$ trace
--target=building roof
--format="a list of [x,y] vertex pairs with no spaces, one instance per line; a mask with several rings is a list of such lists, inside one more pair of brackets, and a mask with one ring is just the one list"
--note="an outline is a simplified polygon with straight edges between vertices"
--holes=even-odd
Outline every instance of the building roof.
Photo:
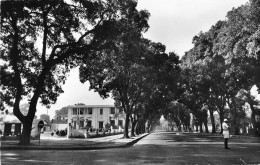
[[113,105],[71,105],[67,107],[70,108],[103,108],[112,107],[116,107]]
[[6,114],[6,116],[4,118],[3,122],[9,122],[12,123],[10,122],[15,123],[21,123],[17,117],[11,114]]

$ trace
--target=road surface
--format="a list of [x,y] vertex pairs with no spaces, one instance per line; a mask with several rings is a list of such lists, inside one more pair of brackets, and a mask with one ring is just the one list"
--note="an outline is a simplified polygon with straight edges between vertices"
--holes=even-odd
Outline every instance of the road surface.
[[108,165],[111,164],[115,165],[120,164],[192,164],[260,164],[260,139],[230,138],[229,143],[230,150],[224,149],[224,145],[223,138],[218,136],[192,135],[178,134],[170,132],[156,132],[158,133],[153,133],[145,137],[133,146],[127,148],[95,150],[63,150],[59,151],[53,150],[26,150],[22,151],[8,150],[1,152],[1,160],[3,165],[24,164],[28,165],[31,164],[45,164],[66,165],[95,164],[104,164]]

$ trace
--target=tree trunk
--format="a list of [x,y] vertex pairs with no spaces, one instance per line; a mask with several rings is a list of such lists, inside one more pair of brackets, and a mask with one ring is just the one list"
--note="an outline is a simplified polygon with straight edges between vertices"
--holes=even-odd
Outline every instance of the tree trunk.
[[141,132],[142,134],[145,133],[145,122],[143,120],[142,125],[142,130],[141,128],[142,131]]
[[228,104],[230,107],[231,112],[232,116],[232,127],[235,135],[239,135],[239,130],[237,122],[237,108],[236,101],[232,98],[231,97],[231,101],[228,102]]
[[215,121],[214,116],[214,111],[213,110],[209,110],[210,114],[210,117],[212,125],[212,133],[216,133]]
[[210,132],[208,130],[207,119],[204,123],[205,128],[205,132],[208,133]]
[[243,134],[246,134],[247,133],[245,123],[245,118],[243,121]]
[[150,133],[150,123],[148,119],[145,123],[145,131],[146,133]]
[[239,135],[239,130],[237,122],[237,107],[234,102],[233,106],[234,104],[233,109],[233,120],[234,130],[235,132],[234,133],[235,135]]
[[141,134],[145,133],[145,123],[143,121],[142,123],[141,127],[142,125],[141,130]]
[[182,131],[181,123],[179,123],[178,130],[181,131]]
[[128,134],[129,121],[130,115],[131,114],[126,113],[125,127],[124,132],[124,138],[130,138]]
[[200,128],[199,126],[200,130],[200,133],[203,133],[202,123],[203,122],[199,121],[199,124]]
[[145,123],[145,133],[149,133],[148,128],[149,125],[147,120]]
[[222,125],[224,118],[224,112],[223,111],[219,111],[220,121],[220,127],[221,129],[220,134],[222,134],[223,133],[223,129]]
[[220,121],[220,129],[221,127],[220,134],[224,133],[223,132],[223,128],[222,125],[224,118],[224,110],[226,103],[229,103],[226,101],[226,97],[222,95],[221,96],[221,100],[220,98],[219,102],[217,102],[217,108],[218,108],[217,112],[219,113]]
[[139,135],[140,134],[139,131],[140,133],[139,128],[139,123],[137,119],[134,127],[135,133],[135,135]]
[[136,120],[133,118],[131,118],[132,125],[131,130],[131,137],[135,137],[135,125],[136,127],[137,120]]
[[136,128],[135,126],[135,131],[136,135],[142,134],[141,133],[141,126],[140,122],[137,121]]
[[251,116],[251,121],[253,125],[254,134],[255,136],[259,136],[257,128],[257,124],[255,118],[255,111],[256,111],[253,104],[251,103],[249,103],[252,113]]
[[198,124],[196,122],[195,126],[196,128],[196,132],[198,132]]
[[178,129],[178,131],[181,131],[181,122],[178,120],[176,123],[176,125]]
[[186,131],[189,132],[189,127],[190,126],[186,125]]
[[27,120],[23,121],[23,128],[22,135],[21,135],[19,144],[24,145],[29,145],[30,143],[31,131],[33,119],[34,118],[30,119],[30,117],[26,117],[26,119]]

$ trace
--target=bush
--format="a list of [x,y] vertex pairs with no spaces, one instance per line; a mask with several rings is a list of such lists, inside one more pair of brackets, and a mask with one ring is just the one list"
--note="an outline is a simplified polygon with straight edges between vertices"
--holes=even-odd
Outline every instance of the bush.
[[65,130],[61,130],[59,134],[59,136],[66,136],[67,134]]
[[69,138],[85,138],[84,134],[76,130],[75,130],[71,131],[71,132],[69,136]]

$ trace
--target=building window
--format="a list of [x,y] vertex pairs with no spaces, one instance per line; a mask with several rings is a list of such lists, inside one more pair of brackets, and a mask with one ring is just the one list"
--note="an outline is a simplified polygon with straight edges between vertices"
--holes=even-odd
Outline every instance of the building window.
[[102,129],[103,127],[103,122],[99,122],[99,129]]
[[84,109],[84,113],[85,115],[88,114],[88,109],[86,109],[88,108]]
[[73,121],[73,128],[76,129],[76,121]]
[[82,115],[84,114],[84,108],[80,108],[79,110],[79,114]]
[[112,107],[111,108],[110,114],[115,114],[115,109],[116,108]]
[[103,109],[100,109],[100,115],[103,115]]
[[93,121],[89,120],[87,122],[87,127],[91,127],[92,126],[92,122]]
[[84,121],[80,121],[80,122],[79,125],[80,123],[79,127],[84,127]]
[[77,115],[77,108],[73,108],[73,115]]
[[119,120],[118,123],[119,126],[123,127],[123,120]]
[[92,108],[88,108],[88,114],[90,114],[91,116],[92,112]]
[[111,126],[114,126],[115,124],[115,120],[111,120],[110,123]]

